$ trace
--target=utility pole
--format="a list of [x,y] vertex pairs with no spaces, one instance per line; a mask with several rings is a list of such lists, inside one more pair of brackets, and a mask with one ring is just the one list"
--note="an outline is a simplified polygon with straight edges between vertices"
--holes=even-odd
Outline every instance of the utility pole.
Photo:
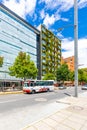
[[74,61],[75,67],[75,97],[78,97],[78,11],[77,6],[78,2],[77,1],[79,0],[74,0],[74,51],[75,63]]
[[[78,0],[74,0],[74,53],[75,60],[74,64],[75,68],[75,80],[74,78],[75,86],[75,97],[78,97],[78,7],[77,9]],[[58,29],[58,31],[60,31],[64,29],[65,28],[70,27],[68,26],[73,26],[71,23],[70,25],[68,25]]]

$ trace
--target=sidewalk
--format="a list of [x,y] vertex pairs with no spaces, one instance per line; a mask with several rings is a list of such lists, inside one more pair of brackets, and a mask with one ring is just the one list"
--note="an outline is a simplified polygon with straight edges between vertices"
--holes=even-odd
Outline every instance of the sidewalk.
[[62,104],[68,104],[68,107],[64,109],[62,109],[58,111],[57,112],[52,114],[45,118],[33,123],[29,125],[23,129],[21,130],[87,130],[87,92],[84,93],[78,96],[80,97],[77,98],[73,97],[69,97],[55,101],[61,105]]

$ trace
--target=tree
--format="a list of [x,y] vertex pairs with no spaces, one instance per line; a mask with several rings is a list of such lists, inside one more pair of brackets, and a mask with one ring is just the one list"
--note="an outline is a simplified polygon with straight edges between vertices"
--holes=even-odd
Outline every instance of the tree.
[[78,72],[78,79],[80,83],[83,82],[87,82],[87,68],[82,68],[84,69],[79,69]]
[[0,58],[0,67],[2,67],[3,63],[3,59],[4,59],[1,55]]
[[63,64],[60,66],[61,67],[57,69],[57,74],[56,72],[57,76],[57,81],[63,81],[63,82],[68,80],[69,78],[69,72],[70,72],[68,68],[68,65],[67,64]]
[[37,75],[37,69],[33,61],[30,60],[30,56],[28,55],[24,52],[19,52],[19,53],[14,62],[12,66],[10,67],[9,68],[9,72],[10,70],[9,74],[12,76],[14,76],[18,78],[24,78],[22,79],[30,78],[35,79]]
[[86,84],[87,82],[87,68],[83,68],[85,80]]
[[46,73],[43,79],[44,80],[55,80],[55,75],[51,73],[47,73],[47,75]]
[[69,79],[70,81],[74,81],[74,77],[75,77],[74,71],[70,71],[69,75]]
[[84,73],[82,69],[79,69],[78,72],[78,79],[80,82],[84,80]]

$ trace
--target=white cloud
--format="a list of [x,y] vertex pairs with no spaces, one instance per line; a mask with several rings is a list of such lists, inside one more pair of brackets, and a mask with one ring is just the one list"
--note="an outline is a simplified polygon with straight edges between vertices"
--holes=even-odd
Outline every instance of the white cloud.
[[[44,2],[45,3],[47,8],[52,10],[58,7],[58,12],[62,11],[63,12],[67,11],[74,6],[74,0],[40,0],[39,4],[40,3]],[[87,6],[87,0],[78,0],[78,4],[79,8],[82,8]]]
[[4,5],[5,5],[9,8],[20,16],[24,17],[25,7],[24,8],[25,3],[24,0],[20,0],[22,1],[19,3],[15,2],[15,0],[10,0],[8,1],[4,0]]
[[25,6],[26,13],[28,13],[33,14],[36,6],[36,1],[38,0],[26,0],[25,3],[26,8]]
[[60,18],[62,17],[58,14],[54,14],[50,16],[48,15],[50,14],[45,14],[43,15],[44,21],[43,19],[43,24],[47,25],[45,26],[49,28],[49,26],[53,25],[55,22],[59,20],[66,21],[66,22],[69,21],[69,20],[65,18]]
[[63,39],[64,37],[62,34],[62,32],[58,32],[57,34],[58,38]]
[[61,12],[66,11],[67,11],[72,7],[74,2],[73,1],[75,0],[40,0],[40,3],[44,2],[45,3],[47,8],[50,9],[54,9],[58,7],[58,11],[63,11]]
[[48,3],[53,0],[39,0],[39,4],[43,2],[47,4]]
[[40,15],[42,19],[45,18],[45,10],[44,9],[40,11]]
[[66,18],[61,18],[62,21],[66,21],[66,22],[70,20]]
[[[53,25],[56,21],[60,20],[68,22],[67,21],[69,20],[66,18],[61,18],[60,12],[66,11],[72,7],[73,3],[72,1],[74,0],[69,1],[71,0],[66,0],[68,1],[64,0],[59,1],[61,0],[40,0],[40,2],[39,3],[45,2],[43,3],[45,3],[45,7],[40,13],[42,19],[45,19],[43,20],[43,24],[45,24],[49,29],[49,26]],[[56,13],[50,16],[48,15],[50,14],[46,14],[45,11],[49,9],[52,10],[57,9],[57,11],[55,12]]]
[[[43,23],[48,27],[53,24],[58,20],[66,21],[66,22],[70,20],[66,18],[62,18],[61,16],[61,12],[66,12],[70,10],[70,9],[74,7],[74,0],[40,0],[39,3],[39,4],[44,3],[45,3],[44,9],[40,12],[42,14],[40,14],[42,19],[44,19]],[[87,5],[87,0],[78,0],[78,4],[79,8],[86,7]],[[49,10],[53,11],[51,10],[55,10],[56,9],[55,15],[53,16],[54,15],[50,16],[48,15],[50,14],[46,14],[45,11]],[[58,14],[59,18],[57,20],[57,16]]]
[[59,4],[60,8],[59,6],[59,11],[65,12],[69,10],[69,9],[73,7],[74,1],[75,0],[63,0],[59,1],[61,0],[57,0]]
[[53,24],[54,24],[54,22],[60,19],[60,16],[58,14],[57,16],[53,15],[49,16],[49,14],[46,14],[45,18],[43,22],[43,24],[44,24],[48,27]]
[[15,1],[17,0],[10,0],[6,1],[8,0],[3,0],[4,4],[5,5],[13,11],[20,16],[24,18],[26,14],[28,14],[32,15],[34,12],[36,5],[36,0],[30,0],[32,1],[28,0],[21,0],[18,2]]
[[79,8],[82,8],[87,6],[87,0],[80,0],[78,6],[79,4]]
[[[87,67],[87,62],[86,58],[87,54],[87,38],[83,38],[85,39],[78,39],[78,64],[83,64],[83,66],[78,67],[81,68]],[[64,58],[69,57],[74,55],[74,41],[73,41],[69,39],[63,39],[62,42],[62,49],[67,50],[64,52],[63,50],[62,55]]]

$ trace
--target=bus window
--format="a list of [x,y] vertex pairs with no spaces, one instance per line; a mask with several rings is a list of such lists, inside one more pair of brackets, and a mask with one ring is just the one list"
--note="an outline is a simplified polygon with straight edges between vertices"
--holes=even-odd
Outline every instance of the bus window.
[[50,84],[51,85],[53,85],[55,83],[51,81]]
[[34,86],[40,86],[39,80],[38,82],[37,80],[34,84]]
[[42,86],[44,86],[44,82],[42,80],[41,85]]
[[31,81],[30,86],[34,86],[34,83],[32,82]]

